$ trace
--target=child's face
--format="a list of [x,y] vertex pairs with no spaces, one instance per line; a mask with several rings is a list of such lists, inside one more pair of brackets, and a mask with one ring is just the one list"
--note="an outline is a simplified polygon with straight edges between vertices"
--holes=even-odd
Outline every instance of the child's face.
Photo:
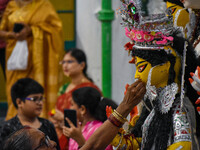
[[41,114],[43,106],[43,94],[41,93],[37,93],[39,94],[32,94],[26,97],[25,101],[23,102],[22,103],[21,107],[20,107],[22,111],[24,114],[24,115],[32,117],[37,117]]

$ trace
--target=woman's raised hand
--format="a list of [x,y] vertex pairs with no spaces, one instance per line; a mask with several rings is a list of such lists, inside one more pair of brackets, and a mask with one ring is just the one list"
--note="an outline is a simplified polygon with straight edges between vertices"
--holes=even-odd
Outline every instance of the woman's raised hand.
[[69,125],[71,127],[69,128],[65,126],[63,126],[63,134],[67,137],[74,139],[78,144],[80,146],[84,145],[85,141],[84,136],[83,138],[81,126],[78,122],[77,124],[77,128],[67,117],[65,118]]
[[119,113],[120,112],[125,118],[128,115],[135,105],[136,106],[139,102],[140,104],[140,102],[144,96],[144,95],[146,92],[146,87],[145,83],[144,83],[140,80],[138,80],[132,84],[127,88],[126,93],[123,100],[117,109]]
[[55,114],[53,116],[54,119],[60,121],[64,122],[64,115],[60,110],[56,109],[55,110]]
[[54,114],[50,116],[49,115],[49,120],[53,123],[56,128],[62,128],[62,127],[64,124],[64,114],[60,111],[57,109],[55,109],[55,114]]

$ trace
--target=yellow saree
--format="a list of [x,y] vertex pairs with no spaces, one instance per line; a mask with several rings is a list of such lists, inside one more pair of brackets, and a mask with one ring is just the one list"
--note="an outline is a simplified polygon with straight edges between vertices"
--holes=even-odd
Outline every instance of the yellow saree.
[[[8,106],[8,110],[7,114],[6,119],[10,119],[12,117],[16,115],[16,110],[13,104],[11,99],[10,90],[12,86],[17,80],[21,78],[28,77],[32,78],[40,83],[44,87],[45,91],[45,96],[46,98],[44,102],[43,111],[41,115],[43,117],[47,117],[47,112],[54,108],[57,99],[57,95],[58,89],[62,83],[62,73],[60,65],[59,67],[59,62],[62,58],[64,51],[63,47],[62,28],[62,24],[56,12],[51,4],[48,0],[32,0],[32,2],[26,5],[19,7],[17,1],[17,0],[10,2],[7,6],[0,26],[0,30],[9,31],[13,30],[14,23],[22,22],[29,25],[32,30],[32,35],[26,39],[28,43],[29,53],[28,64],[28,68],[25,70],[16,70],[12,71],[6,70],[6,76],[7,80],[6,87]],[[7,40],[6,55],[6,62],[11,54],[17,40]]]

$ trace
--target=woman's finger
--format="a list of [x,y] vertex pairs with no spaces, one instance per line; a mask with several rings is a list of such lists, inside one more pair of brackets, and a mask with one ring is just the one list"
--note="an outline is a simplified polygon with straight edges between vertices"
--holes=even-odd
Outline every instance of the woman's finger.
[[68,128],[64,126],[63,127],[63,134],[68,137],[69,137],[69,128]]
[[141,83],[141,80],[138,80],[133,83],[134,84],[129,85],[128,89],[133,89],[131,88],[137,87],[137,85]]
[[71,121],[71,120],[66,117],[65,119],[68,123],[70,127],[76,127],[74,125]]

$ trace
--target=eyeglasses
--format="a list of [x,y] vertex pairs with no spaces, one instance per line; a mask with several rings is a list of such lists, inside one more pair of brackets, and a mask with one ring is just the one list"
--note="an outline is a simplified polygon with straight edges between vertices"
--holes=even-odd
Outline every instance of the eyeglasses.
[[25,99],[25,100],[34,101],[32,102],[38,103],[45,100],[45,98],[43,97],[29,97],[31,98],[28,97],[26,98]]
[[60,65],[67,64],[65,63],[70,64],[71,64],[78,61],[75,60],[63,60],[59,62]]
[[51,147],[51,141],[49,137],[48,136],[44,136],[46,137],[41,141],[39,146],[38,146],[33,150],[38,150],[39,148],[46,147]]

